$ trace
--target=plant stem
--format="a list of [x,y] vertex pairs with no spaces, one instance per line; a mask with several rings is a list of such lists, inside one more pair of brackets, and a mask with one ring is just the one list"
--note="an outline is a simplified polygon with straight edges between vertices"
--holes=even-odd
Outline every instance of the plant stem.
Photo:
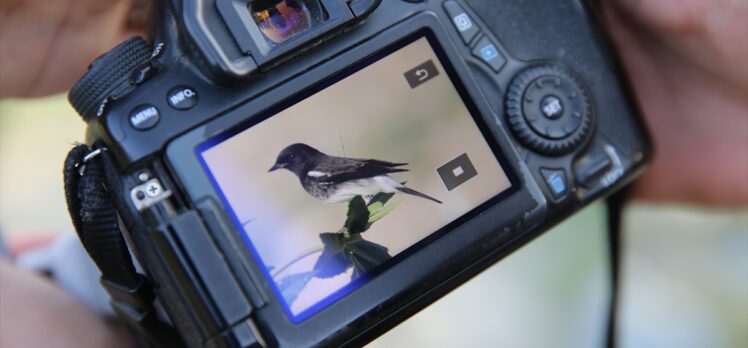
[[309,256],[315,253],[323,251],[323,248],[315,248],[306,251],[281,267],[277,268],[270,272],[272,277],[274,278],[290,267],[296,263]]

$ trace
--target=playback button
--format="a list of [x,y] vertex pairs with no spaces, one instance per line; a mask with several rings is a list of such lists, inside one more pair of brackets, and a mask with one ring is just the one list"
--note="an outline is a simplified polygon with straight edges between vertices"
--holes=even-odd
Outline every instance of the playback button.
[[180,110],[187,110],[195,106],[198,101],[198,97],[197,93],[193,88],[185,86],[176,86],[170,90],[167,94],[167,101],[170,106],[175,109]]
[[472,54],[484,62],[495,72],[499,72],[506,63],[506,59],[504,57],[500,52],[495,44],[487,37],[483,36],[477,43],[473,49]]

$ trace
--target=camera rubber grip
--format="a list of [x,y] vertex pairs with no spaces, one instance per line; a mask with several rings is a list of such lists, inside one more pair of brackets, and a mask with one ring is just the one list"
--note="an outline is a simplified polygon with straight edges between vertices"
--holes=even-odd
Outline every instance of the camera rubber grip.
[[96,115],[100,105],[110,95],[112,91],[122,80],[127,78],[139,65],[147,61],[151,54],[151,47],[143,38],[136,36],[124,41],[92,62],[87,71],[69,92],[68,97],[69,102],[84,120],[88,120]]

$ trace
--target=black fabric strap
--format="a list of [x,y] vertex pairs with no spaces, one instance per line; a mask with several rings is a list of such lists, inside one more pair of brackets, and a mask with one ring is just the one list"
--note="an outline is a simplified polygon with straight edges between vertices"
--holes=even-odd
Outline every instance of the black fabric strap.
[[629,189],[625,188],[610,196],[607,200],[607,215],[610,265],[611,285],[611,291],[606,342],[606,347],[613,348],[617,346],[617,332],[618,324],[617,320],[620,297],[620,277],[622,254],[622,238],[621,238],[623,218],[623,211],[629,196]]
[[90,152],[86,145],[77,145],[69,154],[65,162],[64,175],[66,198],[70,215],[76,230],[85,249],[102,273],[102,278],[113,283],[129,287],[136,286],[140,281],[120,230],[118,216],[103,180],[104,176],[100,158],[93,157],[84,163],[84,159]]
[[157,316],[153,303],[154,296],[151,288],[145,277],[136,271],[130,253],[120,229],[120,216],[126,228],[133,228],[134,219],[126,214],[121,216],[116,212],[122,211],[113,198],[122,194],[118,185],[107,185],[107,183],[116,183],[117,176],[110,158],[101,150],[97,153],[92,152],[86,145],[76,145],[69,153],[64,164],[64,180],[66,200],[73,224],[84,247],[101,272],[101,283],[110,296],[110,304],[115,312],[142,342],[153,347],[180,347],[184,345],[174,328],[160,321]]

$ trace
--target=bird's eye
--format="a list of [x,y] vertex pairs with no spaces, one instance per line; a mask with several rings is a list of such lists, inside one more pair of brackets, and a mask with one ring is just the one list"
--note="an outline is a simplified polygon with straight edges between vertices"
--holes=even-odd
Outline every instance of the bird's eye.
[[296,157],[295,154],[289,154],[289,159],[294,159]]

